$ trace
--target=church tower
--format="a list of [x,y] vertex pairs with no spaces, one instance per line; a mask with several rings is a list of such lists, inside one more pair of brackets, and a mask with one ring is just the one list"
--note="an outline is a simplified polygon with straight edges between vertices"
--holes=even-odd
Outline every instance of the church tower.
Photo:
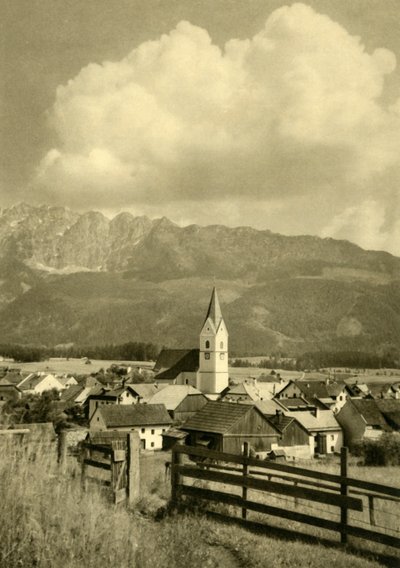
[[214,287],[207,313],[200,335],[200,346],[198,380],[198,387],[202,392],[212,394],[221,392],[229,385],[228,362],[228,334],[225,323],[223,319],[216,288]]

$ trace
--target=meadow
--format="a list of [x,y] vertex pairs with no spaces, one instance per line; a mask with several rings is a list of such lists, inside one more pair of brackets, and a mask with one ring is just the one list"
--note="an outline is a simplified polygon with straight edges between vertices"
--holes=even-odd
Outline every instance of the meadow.
[[287,541],[274,536],[255,533],[238,526],[221,523],[193,512],[167,515],[157,520],[156,512],[168,502],[170,481],[164,476],[164,463],[169,454],[159,453],[142,455],[141,464],[141,499],[132,510],[111,504],[95,485],[84,493],[81,488],[79,467],[72,460],[66,468],[60,469],[52,452],[29,449],[23,450],[8,445],[1,448],[0,480],[0,568],[109,568],[203,568],[259,568],[270,565],[276,567],[320,568],[333,565],[337,568],[376,568],[380,566],[395,566],[388,560],[375,554],[373,550],[364,553],[350,549],[305,543],[299,540]]

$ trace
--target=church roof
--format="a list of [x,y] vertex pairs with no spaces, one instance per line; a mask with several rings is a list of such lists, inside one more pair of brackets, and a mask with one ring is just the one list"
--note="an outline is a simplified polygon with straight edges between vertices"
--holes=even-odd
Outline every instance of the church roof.
[[210,319],[214,325],[217,330],[222,319],[223,319],[221,310],[218,297],[216,288],[214,286],[212,293],[207,313],[205,320]]
[[181,372],[197,372],[199,365],[199,349],[193,349],[188,351],[183,351],[181,358],[176,361],[171,367],[160,373],[155,377],[155,381],[162,380],[172,380],[176,378]]
[[153,370],[156,374],[170,368],[180,361],[183,357],[192,351],[191,349],[162,349],[158,357]]

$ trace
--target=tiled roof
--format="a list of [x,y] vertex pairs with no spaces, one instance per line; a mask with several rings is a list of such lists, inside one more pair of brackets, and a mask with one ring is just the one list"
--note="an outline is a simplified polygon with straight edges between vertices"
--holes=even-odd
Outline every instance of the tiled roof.
[[248,396],[251,400],[255,401],[264,400],[270,400],[275,394],[278,391],[279,383],[272,383],[274,382],[265,383],[251,382],[243,381],[243,382],[229,389],[224,398],[228,399],[232,396],[235,400],[240,396]]
[[210,401],[193,416],[186,421],[181,427],[184,430],[196,430],[204,432],[220,433],[221,434],[225,433],[248,413],[252,410],[253,406],[249,405],[228,402]]
[[74,401],[77,396],[83,391],[85,387],[81,385],[73,385],[63,391],[61,395],[60,400],[64,401],[65,402],[70,402]]
[[340,430],[341,428],[331,410],[320,410],[317,417],[307,411],[290,413],[292,412],[285,413],[286,415],[296,419],[303,427],[312,432],[328,430]]
[[282,405],[289,409],[289,407],[302,407],[306,408],[310,406],[309,402],[303,397],[301,396],[302,397],[280,398],[279,400]]
[[147,425],[168,424],[172,422],[167,410],[163,404],[156,404],[152,405],[144,404],[136,404],[134,405],[108,405],[99,407],[96,411],[100,412],[108,428],[143,426]]
[[396,430],[400,430],[400,399],[377,399],[376,403],[379,409],[390,426]]
[[11,373],[8,373],[2,378],[7,380],[7,382],[13,384],[17,386],[23,381],[25,377],[17,373],[9,372]]
[[193,349],[188,351],[172,366],[163,372],[159,374],[155,377],[155,380],[172,380],[176,378],[181,372],[196,372],[199,367],[199,349]]
[[175,410],[180,403],[189,395],[197,395],[204,396],[200,391],[192,386],[188,385],[168,385],[159,392],[158,392],[151,397],[148,402],[150,404],[164,404],[168,410]]
[[297,381],[296,384],[301,391],[302,391],[303,395],[307,400],[311,401],[312,398],[320,398],[336,397],[346,386],[342,383],[337,383],[331,382],[327,383],[322,381],[309,381],[304,380],[300,381]]
[[277,401],[273,399],[271,400],[264,400],[256,402],[256,406],[264,415],[271,416],[276,414],[276,410],[283,410],[283,405],[279,403],[282,401],[277,402]]
[[372,399],[353,399],[350,401],[364,419],[367,425],[380,427],[385,430],[390,430],[377,404],[377,401]]

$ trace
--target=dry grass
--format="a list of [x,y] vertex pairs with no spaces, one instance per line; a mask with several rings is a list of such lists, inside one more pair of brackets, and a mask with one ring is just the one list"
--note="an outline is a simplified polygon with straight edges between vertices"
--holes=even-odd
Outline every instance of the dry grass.
[[[286,542],[247,531],[237,526],[225,525],[195,514],[173,514],[156,523],[149,515],[149,503],[165,503],[169,493],[169,482],[164,479],[165,455],[155,454],[143,461],[142,482],[143,492],[142,503],[131,512],[120,506],[113,506],[94,488],[85,493],[81,491],[78,468],[69,468],[62,473],[48,451],[38,452],[35,459],[32,451],[17,454],[14,447],[1,447],[2,457],[0,468],[0,568],[7,568],[126,568],[184,568],[211,567],[232,568],[243,567],[250,568],[296,566],[300,568],[320,568],[333,565],[337,568],[376,568],[381,565],[377,560],[360,558],[344,550],[331,549],[299,542]],[[147,516],[139,514],[143,509]]]

